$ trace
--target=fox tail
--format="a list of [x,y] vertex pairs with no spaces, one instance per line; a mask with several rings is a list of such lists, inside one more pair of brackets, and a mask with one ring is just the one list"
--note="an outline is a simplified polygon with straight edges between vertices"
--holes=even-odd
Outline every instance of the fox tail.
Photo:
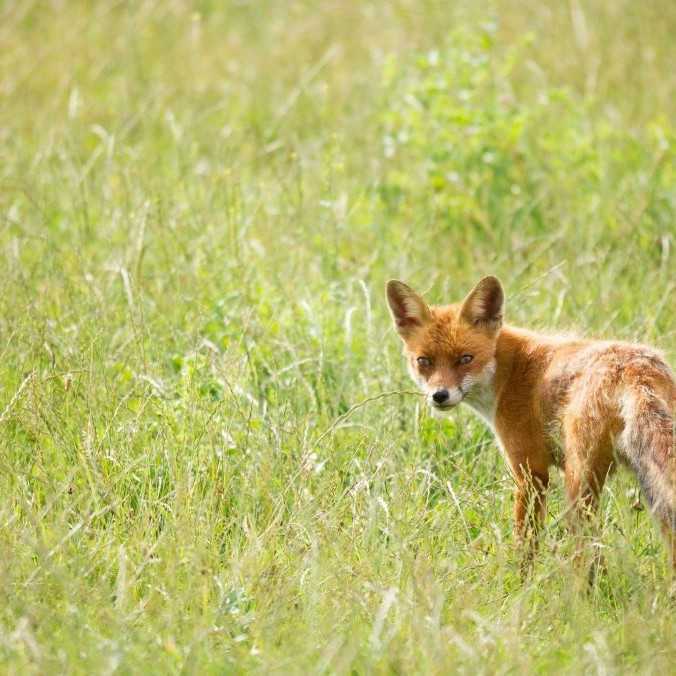
[[666,536],[676,542],[676,434],[675,430],[676,410],[676,391],[671,390],[668,401],[661,397],[651,388],[641,384],[626,387],[621,400],[621,416],[624,421],[624,427],[619,444],[627,460],[635,472],[652,513],[659,519]]

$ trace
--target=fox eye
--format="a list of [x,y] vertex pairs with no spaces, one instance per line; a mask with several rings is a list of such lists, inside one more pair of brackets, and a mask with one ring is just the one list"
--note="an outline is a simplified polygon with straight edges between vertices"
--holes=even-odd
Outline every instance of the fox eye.
[[467,354],[460,356],[459,363],[462,365],[466,365],[470,363],[473,359],[473,355]]
[[431,366],[432,362],[430,358],[422,356],[421,356],[417,358],[417,362],[419,366],[423,367],[427,367]]

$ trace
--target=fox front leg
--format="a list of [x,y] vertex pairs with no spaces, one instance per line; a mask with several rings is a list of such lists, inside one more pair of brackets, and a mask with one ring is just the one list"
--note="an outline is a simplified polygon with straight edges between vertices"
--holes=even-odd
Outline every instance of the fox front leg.
[[540,528],[546,513],[546,494],[549,483],[549,468],[550,462],[541,430],[536,426],[517,425],[498,408],[498,415],[496,427],[497,436],[515,482],[514,523],[514,532],[517,544],[522,552],[521,569],[522,577],[526,577],[530,571],[537,548]]
[[546,513],[546,492],[549,481],[548,473],[525,471],[519,471],[516,477],[515,503],[514,507],[515,523],[514,530],[517,543],[522,552],[521,567],[522,577],[526,577],[531,568],[537,548],[539,532]]

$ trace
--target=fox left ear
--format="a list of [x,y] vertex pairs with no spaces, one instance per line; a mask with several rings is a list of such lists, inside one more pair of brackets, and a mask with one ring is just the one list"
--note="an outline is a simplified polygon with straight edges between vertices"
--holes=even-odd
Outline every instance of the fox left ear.
[[472,325],[484,327],[494,331],[500,328],[502,321],[504,302],[504,293],[500,282],[495,276],[487,276],[480,280],[462,303],[460,315]]
[[397,280],[391,280],[387,283],[386,290],[388,303],[398,332],[403,339],[407,338],[412,332],[430,320],[430,311],[424,300],[406,284]]

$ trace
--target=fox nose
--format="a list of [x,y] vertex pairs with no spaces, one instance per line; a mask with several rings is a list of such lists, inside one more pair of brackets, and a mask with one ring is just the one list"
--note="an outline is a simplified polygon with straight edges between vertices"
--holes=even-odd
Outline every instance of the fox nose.
[[432,398],[436,404],[442,404],[449,399],[449,393],[447,389],[440,389],[435,391]]

